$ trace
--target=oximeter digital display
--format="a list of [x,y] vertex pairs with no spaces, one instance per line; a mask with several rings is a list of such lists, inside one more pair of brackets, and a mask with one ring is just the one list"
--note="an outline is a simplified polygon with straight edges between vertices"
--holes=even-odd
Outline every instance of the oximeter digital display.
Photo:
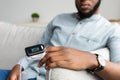
[[44,50],[45,46],[42,44],[37,44],[39,45],[36,45],[28,47],[25,48],[26,55],[29,57],[32,56],[39,54],[41,54],[45,52]]

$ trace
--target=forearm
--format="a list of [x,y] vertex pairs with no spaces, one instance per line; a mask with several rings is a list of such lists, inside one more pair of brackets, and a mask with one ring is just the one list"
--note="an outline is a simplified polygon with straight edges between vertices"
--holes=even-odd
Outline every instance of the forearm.
[[106,60],[106,65],[104,69],[101,71],[97,72],[97,74],[105,80],[120,80],[120,63],[114,63],[107,61]]
[[20,65],[18,64],[14,66],[11,72],[11,74],[18,74],[20,71]]
[[19,79],[20,71],[20,65],[18,64],[14,66],[7,80],[18,80]]
[[[105,80],[120,80],[120,63],[115,63],[114,61],[114,63],[107,60],[106,59],[106,64],[103,70],[96,72],[96,74]],[[92,60],[93,67],[91,69],[93,68],[94,69],[97,65],[98,67],[98,62],[95,57],[91,57],[89,61]],[[88,68],[90,69],[90,67]],[[90,64],[90,63],[89,62],[89,64]]]

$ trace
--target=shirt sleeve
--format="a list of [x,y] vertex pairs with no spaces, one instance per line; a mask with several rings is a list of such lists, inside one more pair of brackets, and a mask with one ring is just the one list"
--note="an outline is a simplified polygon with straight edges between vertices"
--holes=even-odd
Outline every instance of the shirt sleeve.
[[120,62],[120,25],[116,24],[115,26],[114,24],[114,29],[113,33],[108,41],[108,45],[107,45],[110,50],[110,60],[113,62]]
[[45,44],[43,45],[48,46],[53,33],[52,30],[52,25],[53,27],[52,22],[52,21],[47,25],[46,29],[43,34],[38,43],[41,44]]
[[22,58],[18,61],[17,65],[18,64],[24,69],[26,69],[29,65],[30,62],[28,61],[26,56]]
[[55,24],[57,19],[58,19],[59,15],[58,15],[52,20],[51,21],[47,26],[46,29],[43,34],[38,43],[40,44],[44,44],[46,46],[50,46],[50,44],[51,46],[50,41],[53,35],[54,31],[54,26],[57,26],[53,24]]

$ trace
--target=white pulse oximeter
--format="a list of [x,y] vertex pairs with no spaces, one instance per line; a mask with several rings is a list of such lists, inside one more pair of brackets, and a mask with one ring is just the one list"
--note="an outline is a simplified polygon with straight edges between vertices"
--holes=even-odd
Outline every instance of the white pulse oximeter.
[[27,54],[28,59],[38,60],[44,57],[45,53],[45,46],[42,44],[37,44],[39,45],[30,46],[25,48],[26,56]]

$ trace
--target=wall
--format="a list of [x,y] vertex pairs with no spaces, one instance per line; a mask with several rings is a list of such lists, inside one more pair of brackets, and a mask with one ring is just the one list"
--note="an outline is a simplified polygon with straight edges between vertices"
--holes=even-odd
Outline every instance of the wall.
[[[3,21],[15,23],[27,22],[31,21],[31,16],[30,18],[31,13],[36,12],[40,13],[41,18],[40,21],[43,22],[49,22],[52,18],[58,14],[63,13],[76,11],[74,3],[74,0],[0,0],[0,21]],[[103,1],[101,7],[101,14],[105,16],[106,18],[111,19],[120,19],[120,0],[101,0]]]
[[31,19],[30,17],[31,13],[35,12],[39,12],[41,16],[41,20],[39,21],[43,21],[48,22],[56,15],[64,12],[68,12],[75,11],[74,4],[74,0],[0,0],[0,20],[14,22],[16,22],[14,23],[19,22],[30,21]]
[[108,19],[120,19],[120,0],[102,0],[101,9],[101,14]]

